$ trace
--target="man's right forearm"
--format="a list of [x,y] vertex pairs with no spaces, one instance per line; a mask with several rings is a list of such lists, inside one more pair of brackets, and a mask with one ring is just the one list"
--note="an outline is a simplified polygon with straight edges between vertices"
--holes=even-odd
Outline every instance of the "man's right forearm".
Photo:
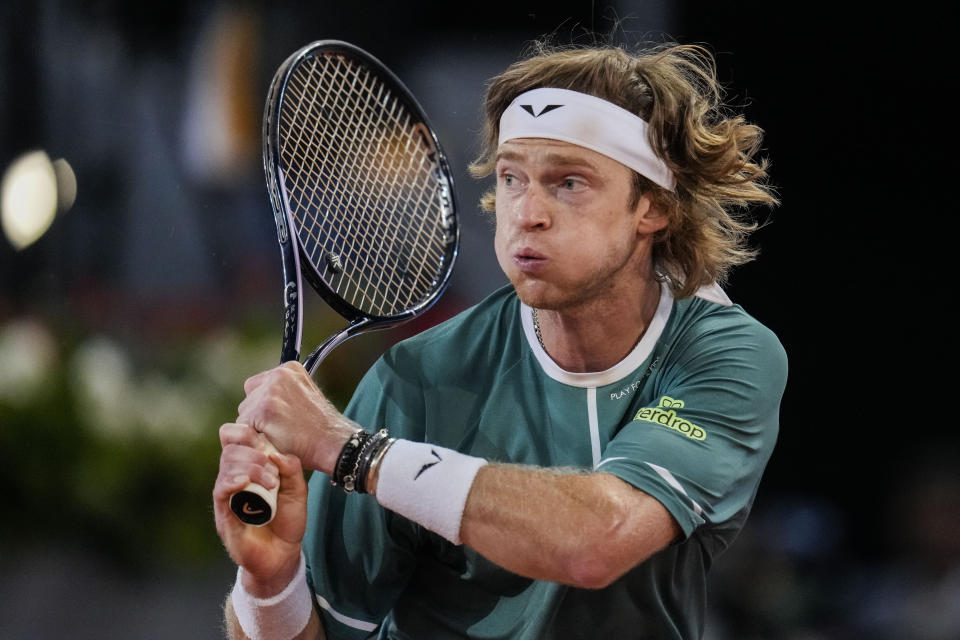
[[[250,640],[248,636],[244,633],[238,621],[233,607],[232,598],[228,594],[224,607],[224,628],[226,637],[232,640]],[[325,640],[326,637],[318,614],[315,609],[311,613],[309,621],[303,631],[293,638],[289,639],[277,639],[280,640]]]

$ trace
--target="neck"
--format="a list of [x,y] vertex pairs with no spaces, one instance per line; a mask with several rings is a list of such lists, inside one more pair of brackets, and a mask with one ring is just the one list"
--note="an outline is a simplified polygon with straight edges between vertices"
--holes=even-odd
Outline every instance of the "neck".
[[612,299],[587,302],[577,306],[554,310],[536,310],[536,315],[544,348],[552,359],[564,370],[572,372],[590,372],[603,371],[610,368],[625,358],[640,340],[655,315],[660,298],[660,284],[652,278],[642,282],[639,286]]

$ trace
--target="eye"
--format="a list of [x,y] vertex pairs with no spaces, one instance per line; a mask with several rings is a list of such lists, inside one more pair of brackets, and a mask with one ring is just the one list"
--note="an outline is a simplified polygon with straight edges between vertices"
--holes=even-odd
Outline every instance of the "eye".
[[572,175],[561,179],[560,186],[561,190],[568,191],[580,191],[587,187],[587,182],[581,176]]

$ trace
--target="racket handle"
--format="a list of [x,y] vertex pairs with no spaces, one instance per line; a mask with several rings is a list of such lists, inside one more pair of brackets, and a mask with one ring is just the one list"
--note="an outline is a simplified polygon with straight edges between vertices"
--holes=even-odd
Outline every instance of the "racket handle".
[[[257,483],[250,482],[242,489],[230,497],[230,507],[234,514],[244,523],[256,526],[262,526],[270,522],[276,513],[279,484],[270,491]],[[265,437],[261,438],[269,452],[277,452]]]

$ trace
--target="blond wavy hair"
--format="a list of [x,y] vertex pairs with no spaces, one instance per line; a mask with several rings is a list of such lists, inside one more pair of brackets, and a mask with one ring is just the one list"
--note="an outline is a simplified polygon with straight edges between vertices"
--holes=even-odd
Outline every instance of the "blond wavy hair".
[[[694,45],[664,44],[634,55],[614,46],[563,48],[537,42],[529,56],[517,62],[488,83],[484,106],[483,153],[469,166],[472,174],[479,178],[492,174],[495,168],[500,116],[518,94],[538,87],[570,89],[600,97],[634,113],[649,122],[650,143],[677,178],[676,192],[668,191],[635,172],[630,206],[631,210],[644,192],[652,195],[655,205],[668,216],[668,225],[654,237],[653,258],[678,298],[689,297],[702,285],[726,281],[732,268],[755,258],[757,251],[748,245],[748,237],[759,225],[746,215],[748,206],[759,204],[774,205],[779,202],[767,181],[768,160],[754,160],[762,142],[762,129],[729,112],[723,101],[723,90],[717,79],[715,60],[707,49]],[[481,198],[481,208],[491,213],[495,208],[495,189],[491,189]]]

